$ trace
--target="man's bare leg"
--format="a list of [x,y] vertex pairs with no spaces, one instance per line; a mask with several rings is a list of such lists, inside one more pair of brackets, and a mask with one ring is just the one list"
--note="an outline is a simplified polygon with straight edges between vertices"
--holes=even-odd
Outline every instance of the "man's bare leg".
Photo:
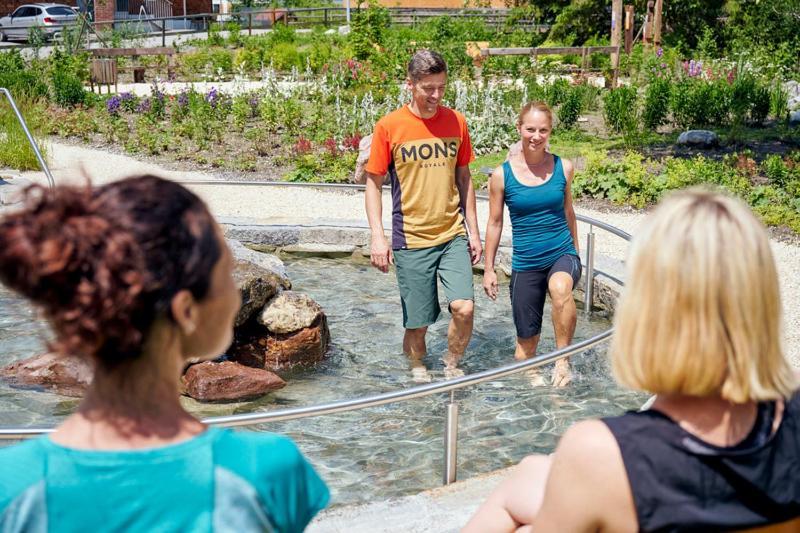
[[415,382],[430,382],[431,380],[426,368],[423,363],[422,360],[426,354],[426,347],[425,338],[428,327],[421,327],[423,328],[407,329],[406,328],[403,341],[403,351],[408,358],[412,369],[412,376]]
[[[540,335],[536,335],[528,338],[523,338],[517,337],[515,353],[515,359],[519,361],[529,359],[535,355],[537,350]],[[541,386],[545,384],[544,378],[537,367],[525,372],[530,381],[532,386]]]
[[474,304],[472,300],[460,299],[450,303],[451,318],[448,329],[448,352],[444,358],[446,378],[459,377],[463,375],[463,371],[457,368],[458,364],[463,356],[472,334],[474,313]]
[[[571,276],[564,272],[557,272],[551,276],[548,287],[552,305],[552,317],[556,340],[556,345],[558,349],[568,346],[572,341],[575,330],[577,318],[577,312],[572,292],[573,288],[573,281]],[[553,384],[558,387],[566,386],[572,379],[572,374],[568,360],[564,358],[556,361],[553,376]]]

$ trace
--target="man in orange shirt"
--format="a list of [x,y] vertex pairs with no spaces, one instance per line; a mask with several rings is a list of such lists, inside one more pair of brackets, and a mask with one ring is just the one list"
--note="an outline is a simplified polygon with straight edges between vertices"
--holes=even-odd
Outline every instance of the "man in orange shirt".
[[[412,96],[409,104],[383,117],[375,126],[368,163],[365,197],[367,215],[371,230],[371,263],[380,270],[387,273],[390,264],[395,264],[403,311],[404,338],[403,351],[410,359],[414,381],[425,382],[431,380],[422,359],[426,353],[425,337],[428,326],[436,321],[440,313],[436,278],[442,282],[452,316],[448,331],[448,351],[444,358],[446,378],[464,375],[457,366],[472,335],[474,302],[471,266],[479,262],[483,250],[477,224],[475,195],[468,165],[475,158],[464,118],[460,113],[440,105],[447,83],[447,65],[439,54],[427,49],[416,53],[409,62],[407,84]],[[392,245],[386,239],[382,222],[381,186],[388,173],[392,195]]]

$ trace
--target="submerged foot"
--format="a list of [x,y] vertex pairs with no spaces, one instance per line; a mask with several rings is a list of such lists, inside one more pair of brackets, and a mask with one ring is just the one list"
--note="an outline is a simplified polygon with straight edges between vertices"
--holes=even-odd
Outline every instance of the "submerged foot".
[[444,375],[446,379],[452,379],[465,376],[465,374],[463,370],[457,367],[453,366],[446,366],[444,369]]
[[422,366],[416,366],[411,369],[412,381],[416,383],[429,383],[432,379],[426,367]]
[[566,359],[561,359],[556,362],[552,378],[552,382],[555,387],[564,387],[571,382],[573,377],[568,360]]
[[537,368],[527,370],[522,374],[528,379],[531,386],[534,387],[538,387],[545,386],[546,382],[545,378],[542,374]]

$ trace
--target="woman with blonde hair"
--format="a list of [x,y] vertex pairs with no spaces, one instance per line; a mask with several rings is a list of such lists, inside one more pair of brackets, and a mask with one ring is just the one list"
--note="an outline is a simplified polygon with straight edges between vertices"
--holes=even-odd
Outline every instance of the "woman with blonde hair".
[[[517,336],[514,358],[521,360],[534,356],[540,339],[545,299],[550,294],[552,306],[552,317],[557,348],[564,348],[572,342],[577,316],[572,292],[581,275],[581,264],[578,253],[577,222],[571,200],[571,184],[575,169],[571,162],[547,151],[548,141],[553,128],[552,112],[544,102],[530,102],[523,107],[518,117],[517,126],[521,139],[520,150],[510,155],[508,160],[494,171],[490,179],[489,215],[486,233],[485,266],[483,286],[488,298],[495,300],[498,293],[497,276],[494,269],[496,255],[502,231],[504,205],[508,206],[513,235],[512,273],[510,287],[513,318]],[[552,382],[557,386],[565,386],[572,378],[567,359],[556,361]],[[537,370],[532,370],[532,382],[540,385],[543,381]]]
[[800,512],[800,396],[795,392],[797,381],[781,349],[781,306],[776,269],[765,229],[744,204],[721,193],[697,189],[675,194],[657,208],[632,244],[626,285],[616,317],[611,359],[614,372],[621,384],[657,395],[650,408],[616,417],[579,422],[566,432],[552,457],[532,456],[523,460],[480,508],[463,531],[662,531],[743,529],[777,524],[796,529]]

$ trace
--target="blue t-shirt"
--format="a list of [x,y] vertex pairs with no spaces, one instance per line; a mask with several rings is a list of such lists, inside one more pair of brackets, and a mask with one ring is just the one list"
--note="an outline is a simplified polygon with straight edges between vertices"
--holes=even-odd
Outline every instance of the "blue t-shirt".
[[503,164],[504,176],[504,199],[509,211],[512,228],[512,271],[525,271],[549,269],[560,257],[566,254],[578,255],[567,223],[564,208],[566,181],[560,157],[554,155],[554,169],[550,178],[541,185],[533,186],[526,185],[518,181],[508,161]]
[[218,428],[210,428],[203,433],[179,444],[140,450],[110,451],[79,450],[62,447],[45,436],[16,446],[0,449],[0,532],[93,531],[158,532],[237,531],[300,532],[329,501],[329,490],[290,439],[269,433],[239,432]]

